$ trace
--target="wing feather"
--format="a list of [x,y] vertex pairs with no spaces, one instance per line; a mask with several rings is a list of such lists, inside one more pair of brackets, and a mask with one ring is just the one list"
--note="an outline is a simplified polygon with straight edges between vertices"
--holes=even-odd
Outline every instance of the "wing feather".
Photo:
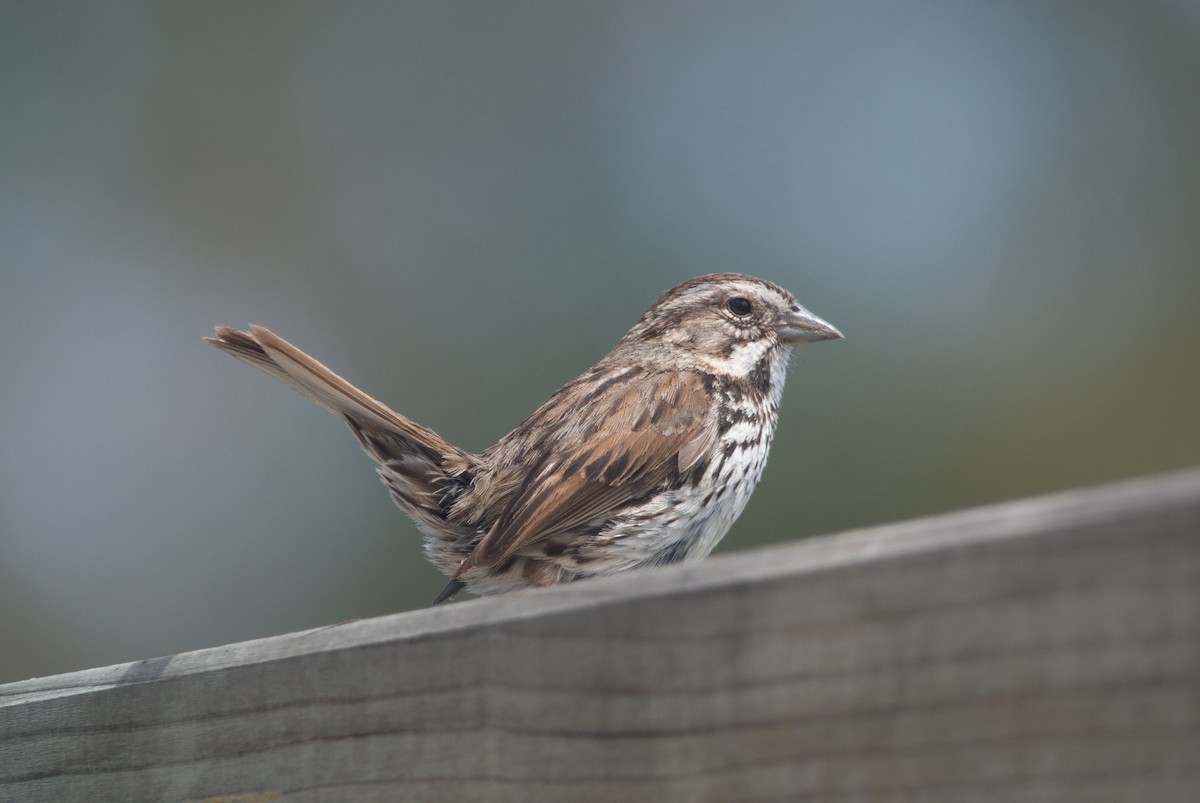
[[[503,513],[455,576],[473,568],[495,566],[542,541],[585,526],[669,484],[694,467],[717,436],[717,417],[712,395],[702,376],[692,371],[632,375],[622,384],[599,382],[577,416],[581,422],[603,421],[603,426],[555,427],[555,441],[546,446],[542,460],[512,497]],[[557,400],[557,404],[579,404],[580,394],[570,393]],[[562,411],[546,410],[546,415],[557,417]]]

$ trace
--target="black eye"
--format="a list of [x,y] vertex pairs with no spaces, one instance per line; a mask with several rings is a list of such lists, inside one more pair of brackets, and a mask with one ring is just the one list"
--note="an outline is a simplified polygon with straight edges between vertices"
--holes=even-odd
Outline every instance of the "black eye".
[[735,315],[740,317],[744,317],[750,314],[752,310],[752,305],[750,301],[743,297],[732,297],[727,301],[726,306],[729,311]]

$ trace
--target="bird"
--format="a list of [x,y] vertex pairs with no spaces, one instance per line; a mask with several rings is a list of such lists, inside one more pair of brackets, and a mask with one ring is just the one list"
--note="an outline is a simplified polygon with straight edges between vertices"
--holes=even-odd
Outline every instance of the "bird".
[[794,346],[844,337],[839,330],[798,304],[794,295],[774,283],[735,272],[695,277],[664,292],[602,360],[557,391],[496,444],[476,454],[457,447],[432,430],[388,408],[270,330],[253,324],[245,331],[220,325],[206,342],[278,380],[341,417],[371,460],[395,502],[424,533],[426,558],[451,578],[432,604],[444,603],[463,589],[487,595],[705,558],[742,512],[762,474],[778,419],[780,400]]

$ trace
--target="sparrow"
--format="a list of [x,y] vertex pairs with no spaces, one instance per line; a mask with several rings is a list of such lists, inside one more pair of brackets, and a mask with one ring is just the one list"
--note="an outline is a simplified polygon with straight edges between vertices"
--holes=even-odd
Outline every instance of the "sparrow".
[[802,307],[791,293],[770,282],[742,274],[726,273],[697,277],[667,290],[601,361],[555,393],[498,443],[474,455],[364,393],[304,352],[264,327],[251,325],[248,332],[221,326],[205,341],[278,380],[341,417],[372,461],[394,500],[424,534],[426,557],[451,578],[433,604],[448,600],[465,587],[481,596],[706,557],[742,512],[763,471],[774,432],[791,352],[797,344],[843,338],[839,330]]

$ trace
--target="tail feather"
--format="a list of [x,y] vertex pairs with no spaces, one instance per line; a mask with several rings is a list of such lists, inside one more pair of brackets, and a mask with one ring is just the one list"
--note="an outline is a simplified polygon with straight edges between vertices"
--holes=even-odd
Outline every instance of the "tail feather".
[[[249,332],[218,325],[215,336],[203,338],[213,346],[276,379],[341,417],[366,453],[379,465],[378,471],[392,497],[426,534],[426,553],[436,566],[451,576],[479,542],[480,534],[475,526],[451,518],[451,508],[470,484],[481,463],[479,457],[457,448],[435,432],[412,421],[369,396],[267,328],[251,325]],[[445,599],[459,588],[453,580],[439,600]]]
[[379,401],[369,396],[304,352],[264,327],[252,325],[248,333],[229,327],[216,327],[216,337],[204,338],[212,345],[282,382],[332,412],[358,421],[362,427],[378,429],[424,452],[431,458],[468,457],[465,453],[431,430],[395,412]]
[[445,518],[479,458],[459,449],[431,430],[397,413],[360,390],[307,354],[266,328],[252,325],[247,332],[228,327],[217,327],[215,336],[204,339],[218,349],[262,371],[343,418],[365,451],[379,466],[379,472],[396,500],[427,532],[446,528]]

